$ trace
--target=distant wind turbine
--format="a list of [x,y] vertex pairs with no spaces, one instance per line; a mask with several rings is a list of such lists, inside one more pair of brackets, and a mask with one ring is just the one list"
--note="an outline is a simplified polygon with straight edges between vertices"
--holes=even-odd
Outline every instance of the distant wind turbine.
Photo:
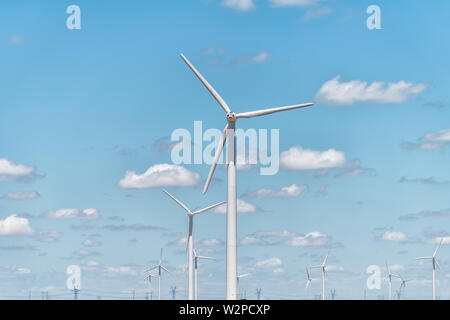
[[156,269],[158,270],[158,300],[161,300],[161,280],[162,270],[163,270],[169,273],[170,275],[170,273],[162,264],[162,256],[163,250],[161,247],[159,264],[145,271],[145,272],[149,272]]
[[401,279],[401,277],[397,275],[391,273],[390,269],[386,260],[386,268],[388,273],[385,278],[389,283],[389,300],[392,300],[392,277],[395,277]]
[[424,257],[416,258],[416,260],[431,260],[432,262],[432,300],[436,300],[436,266],[440,269],[441,269],[436,258],[437,253],[441,246],[443,241],[442,237],[440,241],[440,242],[433,255],[434,256],[428,257]]
[[194,296],[195,300],[198,300],[198,261],[199,259],[210,260],[216,260],[216,259],[211,257],[201,256],[197,255],[195,249],[193,250],[194,258],[194,265],[195,273],[194,271],[195,282],[194,280],[195,291]]
[[221,205],[226,202],[221,202],[207,207],[193,212],[185,205],[174,197],[170,193],[163,189],[163,192],[167,194],[171,198],[180,206],[186,211],[189,219],[189,223],[186,242],[186,249],[188,252],[188,299],[193,301],[194,297],[194,269],[193,262],[194,264],[193,241],[193,219],[194,215],[201,213]]
[[322,300],[325,300],[325,283],[326,267],[326,263],[330,253],[329,250],[322,264],[321,265],[310,267],[312,268],[316,268],[321,269],[322,273]]
[[226,271],[226,297],[229,301],[237,299],[238,290],[237,285],[237,209],[236,176],[235,127],[237,119],[258,117],[284,111],[306,107],[314,105],[311,103],[307,103],[267,109],[241,113],[234,113],[223,99],[200,73],[188,60],[182,53],[181,57],[218,103],[226,114],[226,119],[227,123],[225,127],[213,160],[203,191],[205,194],[209,186],[223,149],[228,138],[228,155],[227,172],[228,176],[227,181],[227,229],[226,246],[227,250]]
[[148,280],[149,284],[149,296],[151,301],[153,296],[152,289],[152,285],[151,278],[153,277],[157,277],[152,275],[153,274],[148,273],[148,274],[145,278],[145,280]]
[[408,282],[412,280],[408,279],[404,279],[404,278],[400,276],[401,280],[400,289],[399,287],[400,292],[403,292],[403,296],[405,297],[405,294],[406,284]]

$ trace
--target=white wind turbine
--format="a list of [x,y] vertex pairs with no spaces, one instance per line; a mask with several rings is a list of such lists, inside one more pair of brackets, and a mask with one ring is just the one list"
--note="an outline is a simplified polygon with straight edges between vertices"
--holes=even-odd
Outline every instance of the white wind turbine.
[[163,189],[163,192],[167,194],[171,198],[180,206],[186,211],[189,218],[189,224],[188,229],[186,246],[186,250],[188,250],[188,299],[193,301],[194,297],[194,265],[193,267],[194,262],[193,241],[193,219],[194,215],[201,213],[216,207],[225,203],[226,202],[221,202],[207,207],[193,212],[185,205],[174,197],[170,193]]
[[310,287],[313,280],[316,280],[312,278],[311,279],[310,274],[308,269],[307,267],[305,268],[307,277],[305,288],[306,294],[306,299],[308,299],[308,290]]
[[330,252],[328,250],[328,252],[322,264],[321,265],[310,267],[313,268],[320,268],[322,272],[322,300],[325,300],[325,283],[326,267],[326,263]]
[[152,291],[152,280],[151,282],[152,277],[157,277],[155,276],[150,273],[148,273],[148,274],[145,278],[145,280],[148,280],[149,284],[149,297],[151,301],[152,299],[153,294]]
[[216,259],[211,257],[201,256],[197,255],[195,249],[193,250],[194,258],[194,268],[195,270],[194,275],[195,281],[194,279],[195,292],[194,296],[195,300],[198,300],[198,261],[199,259],[210,260],[216,260]]
[[[242,278],[244,278],[250,275],[250,273],[246,273],[246,274],[237,275],[237,279],[238,291],[238,295],[239,293],[239,280]],[[241,298],[242,300],[242,296],[241,294]]]
[[162,264],[162,254],[163,250],[161,247],[159,264],[145,271],[145,272],[149,272],[156,269],[158,270],[158,300],[161,300],[161,280],[162,270],[163,270],[169,273],[170,275],[170,273]]
[[226,125],[218,145],[210,171],[202,193],[206,193],[225,144],[228,138],[228,158],[227,169],[228,173],[227,186],[227,252],[226,267],[227,273],[226,277],[227,281],[227,289],[226,298],[229,300],[234,300],[238,298],[237,279],[237,207],[236,184],[236,164],[235,141],[235,125],[237,119],[257,117],[288,110],[312,106],[314,103],[308,103],[267,109],[235,114],[229,107],[223,99],[182,53],[181,57],[202,83],[218,103],[226,114],[227,125]]
[[399,287],[400,292],[403,292],[403,296],[405,296],[406,284],[408,282],[412,280],[410,279],[404,279],[404,278],[400,276],[401,282],[400,289]]
[[436,266],[440,269],[441,269],[437,261],[436,256],[441,245],[442,245],[443,239],[441,238],[440,242],[433,255],[434,256],[428,257],[424,257],[416,258],[416,260],[432,260],[432,299],[435,300],[436,300]]
[[397,275],[391,273],[390,269],[386,260],[386,268],[388,273],[384,279],[388,280],[389,284],[389,300],[392,300],[392,277],[395,277],[401,279],[401,277]]

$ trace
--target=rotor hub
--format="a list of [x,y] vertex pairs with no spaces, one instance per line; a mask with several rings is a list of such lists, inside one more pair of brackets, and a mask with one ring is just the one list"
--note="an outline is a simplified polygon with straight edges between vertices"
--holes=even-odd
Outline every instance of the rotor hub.
[[227,121],[230,122],[235,122],[236,120],[236,114],[234,112],[231,112],[227,113]]

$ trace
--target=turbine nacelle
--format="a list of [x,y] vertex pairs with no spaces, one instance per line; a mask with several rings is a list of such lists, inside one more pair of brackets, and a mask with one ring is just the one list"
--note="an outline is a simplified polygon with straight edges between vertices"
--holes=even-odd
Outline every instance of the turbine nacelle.
[[226,116],[227,117],[227,121],[230,122],[236,122],[237,118],[236,119],[236,114],[233,112],[228,112]]

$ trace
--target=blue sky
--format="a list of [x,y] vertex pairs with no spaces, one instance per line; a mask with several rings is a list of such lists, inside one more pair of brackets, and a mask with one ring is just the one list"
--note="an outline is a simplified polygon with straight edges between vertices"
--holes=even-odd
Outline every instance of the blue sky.
[[[120,1],[75,1],[81,9],[81,30],[66,29],[67,8],[73,1],[18,1],[0,4],[0,56],[3,62],[0,80],[0,298],[27,297],[30,290],[36,299],[46,290],[52,297],[71,298],[71,293],[65,287],[67,265],[75,264],[82,267],[82,298],[110,297],[129,298],[133,289],[142,298],[147,290],[142,271],[157,261],[160,247],[164,247],[164,260],[173,274],[165,277],[162,294],[168,298],[170,286],[178,286],[178,298],[186,297],[187,276],[183,240],[188,222],[182,211],[160,191],[164,187],[194,209],[224,200],[226,187],[226,170],[217,170],[215,183],[204,197],[201,193],[201,181],[191,186],[180,186],[176,178],[168,187],[155,182],[152,175],[144,176],[147,170],[171,163],[169,137],[174,129],[185,128],[192,132],[195,120],[203,120],[203,128],[224,128],[224,118],[221,109],[178,56],[182,51],[236,112],[314,101],[315,107],[237,122],[240,128],[280,129],[280,150],[286,161],[276,176],[260,176],[258,168],[238,172],[238,195],[245,205],[238,222],[240,273],[251,273],[240,282],[240,292],[253,299],[256,287],[262,287],[264,299],[305,299],[305,268],[321,261],[327,250],[331,250],[328,289],[336,288],[338,298],[362,298],[369,264],[383,266],[386,260],[406,278],[412,279],[405,292],[408,298],[429,298],[431,266],[418,264],[413,258],[431,254],[439,237],[450,244],[449,207],[449,187],[450,101],[446,94],[450,79],[445,71],[450,51],[448,37],[450,4],[444,1],[375,1],[381,9],[382,30],[368,30],[366,9],[373,1],[194,0],[190,1],[135,1],[132,6]],[[225,293],[225,215],[212,211],[196,218],[195,232],[198,251],[217,258],[217,262],[201,262],[199,298],[222,299]],[[445,245],[439,253],[442,270],[438,271],[438,296],[449,299],[450,255]],[[146,179],[149,188],[122,188],[119,184],[129,170]],[[188,174],[206,179],[209,165],[182,165]],[[380,290],[367,291],[367,297],[388,296],[385,281]],[[304,167],[322,157],[329,161],[314,169]],[[319,282],[314,280],[308,298],[320,293]],[[343,164],[335,160],[337,155],[345,156]],[[255,196],[264,189],[265,197]]]

